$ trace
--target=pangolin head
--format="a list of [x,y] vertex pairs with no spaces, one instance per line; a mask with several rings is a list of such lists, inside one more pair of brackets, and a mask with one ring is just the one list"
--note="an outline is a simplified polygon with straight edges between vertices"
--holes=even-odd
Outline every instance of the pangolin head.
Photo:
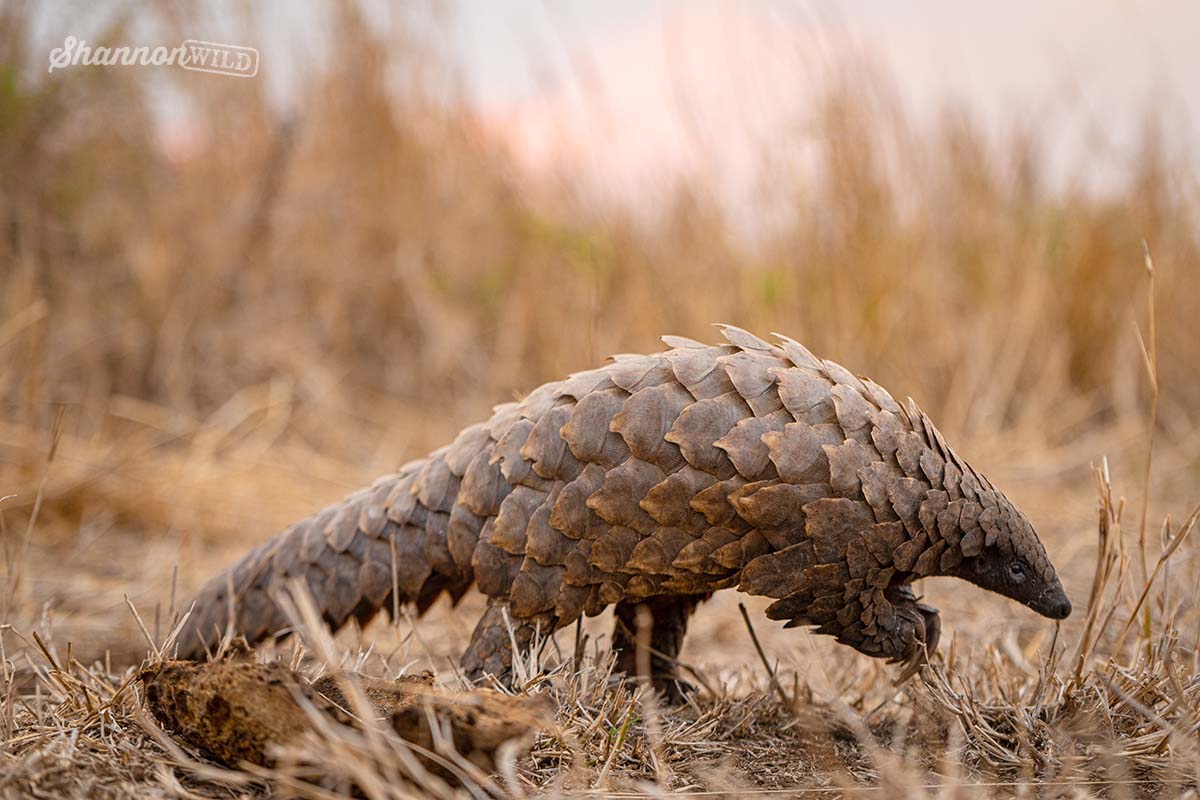
[[964,559],[954,571],[954,575],[985,589],[995,592],[1020,602],[1043,616],[1053,619],[1063,619],[1071,615],[1072,605],[1040,540],[1027,518],[998,492],[999,534],[975,555]]

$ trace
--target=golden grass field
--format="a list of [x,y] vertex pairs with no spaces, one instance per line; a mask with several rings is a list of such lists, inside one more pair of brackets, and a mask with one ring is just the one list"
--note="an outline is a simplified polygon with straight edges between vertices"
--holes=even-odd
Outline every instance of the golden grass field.
[[[789,141],[773,142],[771,180],[781,222],[751,245],[700,180],[675,187],[669,208],[650,221],[621,206],[589,203],[567,181],[526,176],[465,106],[429,90],[452,67],[416,43],[391,41],[345,9],[336,10],[328,65],[310,68],[302,114],[282,120],[257,83],[160,72],[195,109],[202,150],[170,158],[156,136],[146,71],[93,69],[47,75],[27,43],[30,14],[19,5],[0,13],[0,506],[4,572],[1,583],[0,796],[230,797],[274,792],[319,798],[386,771],[378,752],[347,735],[309,744],[308,758],[332,776],[324,786],[284,771],[222,771],[165,737],[143,713],[128,679],[150,650],[131,605],[160,646],[183,602],[204,579],[285,526],[447,440],[496,404],[616,353],[651,351],[665,332],[714,340],[716,321],[787,335],[922,405],[956,447],[1028,513],[1056,563],[1077,611],[1060,626],[962,583],[933,581],[923,590],[944,613],[942,656],[923,676],[894,688],[894,670],[802,631],[782,631],[758,613],[765,604],[726,591],[699,610],[682,657],[706,689],[679,710],[604,683],[607,621],[589,623],[586,664],[571,666],[568,632],[529,671],[531,691],[551,694],[562,735],[539,737],[531,756],[465,788],[366,781],[376,796],[613,795],[947,797],[968,796],[1195,797],[1200,788],[1200,539],[1190,530],[1200,498],[1200,182],[1192,162],[1165,147],[1152,119],[1119,187],[1104,195],[1048,181],[1035,127],[991,137],[963,111],[917,125],[871,68],[832,73],[822,99]],[[381,675],[429,668],[453,684],[452,663],[476,619],[477,600],[344,633],[309,668],[335,661]],[[737,606],[743,600],[779,686],[774,689]],[[799,150],[816,154],[816,170],[788,161]]]

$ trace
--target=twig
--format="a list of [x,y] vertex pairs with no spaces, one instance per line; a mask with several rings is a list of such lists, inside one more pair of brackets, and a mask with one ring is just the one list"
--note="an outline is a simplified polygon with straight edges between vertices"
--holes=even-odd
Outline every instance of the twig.
[[769,662],[753,627],[744,603],[739,602],[738,607],[757,652],[767,671],[771,685],[787,708],[794,708],[793,702],[789,699],[776,678],[775,671]]

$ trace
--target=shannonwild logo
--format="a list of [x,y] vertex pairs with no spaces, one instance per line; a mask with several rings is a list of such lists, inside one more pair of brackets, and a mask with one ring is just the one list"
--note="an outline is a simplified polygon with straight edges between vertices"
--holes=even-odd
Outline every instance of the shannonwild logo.
[[258,72],[259,54],[255,48],[195,40],[186,40],[176,48],[139,46],[103,46],[91,47],[84,41],[68,35],[62,47],[56,48],[50,52],[48,72],[75,66],[156,66],[177,65],[187,70],[247,78],[255,76]]

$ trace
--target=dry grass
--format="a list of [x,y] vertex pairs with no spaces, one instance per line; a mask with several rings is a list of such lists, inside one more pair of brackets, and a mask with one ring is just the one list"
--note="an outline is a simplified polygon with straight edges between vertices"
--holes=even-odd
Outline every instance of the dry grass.
[[[47,77],[28,28],[33,14],[18,2],[0,11],[0,523],[3,540],[0,796],[235,796],[272,790],[320,798],[326,790],[289,772],[220,771],[164,736],[141,711],[132,680],[148,646],[123,596],[128,594],[152,640],[161,644],[182,600],[203,578],[289,522],[438,444],[499,401],[615,352],[648,350],[664,332],[709,338],[712,321],[786,332],[922,404],[957,445],[1030,513],[1079,609],[1061,629],[962,585],[934,581],[924,590],[946,614],[944,661],[898,690],[884,667],[802,633],[768,629],[751,600],[751,616],[786,703],[753,650],[733,596],[719,596],[699,613],[683,657],[709,689],[680,711],[608,682],[603,621],[588,628],[587,659],[575,665],[566,632],[528,670],[528,689],[554,698],[562,735],[539,738],[533,757],[473,782],[475,795],[694,792],[888,796],[1196,796],[1200,721],[1200,575],[1192,509],[1200,497],[1200,360],[1197,214],[1200,196],[1193,163],[1162,149],[1151,125],[1122,185],[1104,197],[1048,183],[1033,129],[991,139],[962,112],[922,125],[906,117],[883,80],[861,66],[831,75],[824,102],[764,156],[764,193],[779,224],[750,246],[701,180],[677,187],[670,208],[648,222],[619,207],[596,208],[570,184],[526,177],[468,108],[438,92],[454,71],[407,29],[374,30],[344,7],[329,8],[331,59],[304,75],[305,99],[294,118],[280,118],[258,83],[171,72],[156,74],[192,113],[193,145],[162,144],[151,121],[152,70],[66,70]],[[380,676],[431,667],[453,686],[451,663],[473,621],[467,608],[341,634],[306,669],[357,667]],[[331,787],[353,781],[391,795],[377,742],[333,727],[317,733],[300,761],[328,772]],[[166,39],[204,29],[200,11],[162,18]],[[1143,240],[1155,254],[1153,325],[1147,315]],[[135,41],[120,20],[104,36]]]

